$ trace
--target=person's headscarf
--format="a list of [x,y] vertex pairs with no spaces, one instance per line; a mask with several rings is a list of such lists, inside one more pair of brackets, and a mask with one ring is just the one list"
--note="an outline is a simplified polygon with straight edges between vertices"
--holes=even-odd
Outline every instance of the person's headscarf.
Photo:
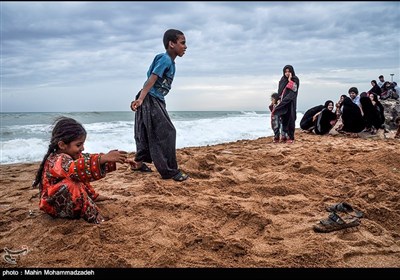
[[331,102],[334,107],[334,102],[331,100],[327,100],[324,105],[324,109],[325,107],[327,110],[329,105]]
[[289,65],[286,65],[283,69],[283,75],[280,80],[279,82],[279,86],[278,91],[279,96],[281,96],[288,83],[289,82],[287,77],[285,75],[285,70],[288,69],[289,69],[292,74],[292,81],[296,83],[297,84],[297,88],[299,88],[299,80],[295,73],[293,66]]

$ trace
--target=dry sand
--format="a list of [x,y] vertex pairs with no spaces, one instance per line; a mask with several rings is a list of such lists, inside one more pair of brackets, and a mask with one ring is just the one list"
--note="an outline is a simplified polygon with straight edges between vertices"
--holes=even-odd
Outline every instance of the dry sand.
[[[185,148],[177,151],[179,166],[192,177],[183,183],[161,179],[158,173],[133,173],[126,164],[118,166],[118,170],[91,184],[101,193],[118,200],[98,202],[101,211],[109,219],[100,225],[90,224],[82,220],[54,219],[38,210],[37,190],[30,187],[39,163],[1,165],[0,208],[0,268],[33,267],[51,267],[55,268],[74,267],[111,267],[116,268],[139,267],[241,267],[261,268],[270,267],[400,267],[400,139],[349,138],[342,135],[317,136],[296,131],[296,144],[272,144],[272,137],[267,137],[205,147]],[[359,226],[329,233],[314,233],[312,226],[328,216],[325,206],[345,201],[365,213]],[[5,248],[15,250],[29,248],[26,254],[16,256],[16,265],[4,261]]]

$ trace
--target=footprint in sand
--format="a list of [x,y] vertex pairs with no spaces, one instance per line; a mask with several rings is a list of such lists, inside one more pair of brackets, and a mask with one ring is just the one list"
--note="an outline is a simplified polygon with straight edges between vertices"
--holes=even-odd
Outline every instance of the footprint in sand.
[[343,257],[345,263],[352,267],[378,268],[399,267],[400,252],[386,251],[385,252],[381,252],[367,253],[357,252],[345,253]]

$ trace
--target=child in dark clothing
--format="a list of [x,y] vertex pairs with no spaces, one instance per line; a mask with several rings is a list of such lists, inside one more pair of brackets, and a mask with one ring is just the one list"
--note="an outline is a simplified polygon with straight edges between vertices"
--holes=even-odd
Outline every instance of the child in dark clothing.
[[[279,143],[281,131],[281,118],[278,116],[271,114],[271,127],[274,133],[274,138],[273,143]],[[269,106],[270,111],[272,112],[277,105],[278,105],[280,101],[279,94],[277,93],[273,93],[271,96],[271,103]]]
[[151,170],[144,162],[150,163],[153,162],[157,170],[163,179],[172,179],[176,181],[185,181],[189,176],[178,169],[176,154],[176,131],[174,126],[171,121],[166,108],[165,97],[171,89],[171,85],[175,74],[175,59],[177,56],[182,57],[187,49],[185,36],[180,30],[170,29],[164,33],[163,41],[166,52],[156,55],[147,73],[148,78],[143,87],[137,95],[135,101],[131,101],[131,109],[136,112],[135,117],[135,125],[134,129],[136,146],[137,149],[134,161],[131,161],[132,169],[143,172],[151,172]]

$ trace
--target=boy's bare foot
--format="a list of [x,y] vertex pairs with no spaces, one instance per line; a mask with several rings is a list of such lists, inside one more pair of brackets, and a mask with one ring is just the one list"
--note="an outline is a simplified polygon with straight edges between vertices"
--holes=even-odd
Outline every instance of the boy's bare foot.
[[129,163],[131,167],[129,168],[133,171],[146,172],[152,172],[151,168],[147,166],[144,162],[137,162],[133,161]]
[[142,167],[144,163],[142,162],[137,162],[132,159],[131,159],[124,160],[126,161],[124,162],[129,164],[132,171],[141,171]]

